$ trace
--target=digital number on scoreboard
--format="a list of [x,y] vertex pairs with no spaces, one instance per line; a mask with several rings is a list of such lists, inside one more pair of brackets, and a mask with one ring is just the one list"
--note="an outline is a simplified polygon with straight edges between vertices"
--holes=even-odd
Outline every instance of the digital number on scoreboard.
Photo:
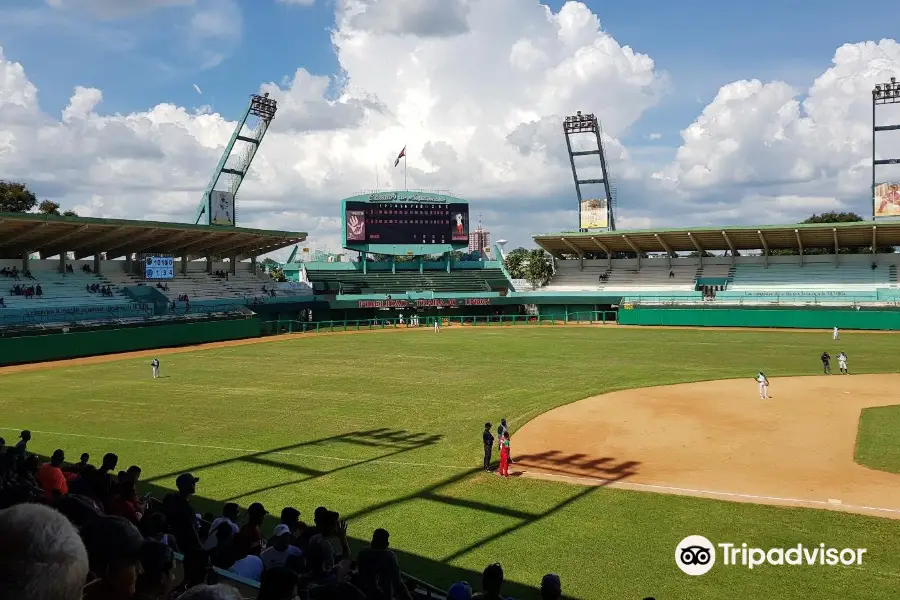
[[149,256],[145,258],[145,278],[149,280],[174,279],[174,257],[161,257]]

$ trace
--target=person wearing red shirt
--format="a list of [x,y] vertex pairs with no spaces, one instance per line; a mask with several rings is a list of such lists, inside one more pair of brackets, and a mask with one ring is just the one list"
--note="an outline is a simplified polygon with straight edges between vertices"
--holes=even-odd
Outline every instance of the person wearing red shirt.
[[37,476],[44,493],[45,498],[52,500],[56,494],[65,495],[68,493],[68,487],[66,479],[61,467],[65,458],[63,449],[58,449],[53,452],[50,462],[43,465],[38,472]]

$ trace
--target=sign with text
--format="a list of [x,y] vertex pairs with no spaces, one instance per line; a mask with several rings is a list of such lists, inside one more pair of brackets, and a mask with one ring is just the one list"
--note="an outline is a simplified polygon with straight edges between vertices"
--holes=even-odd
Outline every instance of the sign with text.
[[491,298],[466,298],[464,299],[426,299],[408,300],[404,299],[394,300],[362,300],[358,301],[358,308],[429,308],[427,307],[452,308],[462,306],[487,306],[491,304]]
[[[467,203],[440,203],[411,202],[407,199],[397,202],[380,199],[378,201],[366,202],[349,201],[345,203],[345,239],[347,243],[388,244],[448,244],[452,242],[469,242],[469,208]],[[373,199],[384,195],[373,195]]]
[[145,258],[145,278],[149,280],[153,280],[170,279],[174,278],[174,257],[165,257],[149,256]]

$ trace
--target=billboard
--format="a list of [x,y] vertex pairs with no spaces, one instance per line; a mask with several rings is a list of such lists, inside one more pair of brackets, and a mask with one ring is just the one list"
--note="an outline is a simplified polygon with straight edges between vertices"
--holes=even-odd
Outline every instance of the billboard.
[[900,217],[900,183],[896,182],[887,182],[876,185],[874,190],[873,207],[873,213],[876,218],[881,217]]
[[365,244],[392,244],[396,245],[468,243],[469,235],[469,207],[467,203],[445,203],[406,202],[402,200],[395,202],[382,202],[346,201],[344,214],[346,243]]
[[147,256],[145,259],[145,278],[149,280],[174,279],[174,257],[169,257]]
[[209,210],[210,224],[216,225],[231,226],[235,226],[235,221],[234,217],[235,213],[234,208],[235,208],[234,195],[226,191],[214,190],[210,192],[209,205]]
[[604,198],[598,198],[596,199],[586,199],[581,201],[579,209],[579,229],[608,229],[608,201]]

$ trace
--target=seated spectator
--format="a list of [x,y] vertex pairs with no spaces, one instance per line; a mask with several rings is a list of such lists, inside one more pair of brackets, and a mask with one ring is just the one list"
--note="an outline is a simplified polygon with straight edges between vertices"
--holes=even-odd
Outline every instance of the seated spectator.
[[31,271],[27,269],[23,273],[25,277],[30,280],[35,280],[35,279],[32,275]]
[[109,504],[109,513],[118,516],[126,518],[133,524],[137,526],[142,518],[145,509],[138,497],[134,480],[129,479],[127,474],[123,472],[124,480],[120,480],[117,487],[117,491],[112,498]]
[[457,582],[450,587],[447,594],[447,600],[472,600],[472,587],[466,582]]
[[127,475],[132,481],[136,483],[139,481],[142,471],[140,467],[136,465],[130,465],[126,471]]
[[256,600],[295,600],[298,594],[298,578],[295,572],[290,569],[280,566],[265,569],[261,579],[261,585]]
[[35,294],[37,297],[41,297],[43,294],[42,287],[38,284],[35,289]]
[[291,544],[292,539],[290,526],[282,523],[276,526],[270,544],[272,544],[260,554],[265,569],[269,569],[275,567],[285,566],[291,557],[301,557],[302,553],[299,548]]
[[137,578],[135,600],[168,600],[175,586],[175,558],[172,549],[162,543],[155,541],[146,541],[141,549],[140,558],[142,572]]
[[[262,560],[258,555],[250,554],[245,554],[234,562],[228,570],[233,573],[243,578],[258,582],[260,581],[264,568]],[[244,552],[239,552],[236,556],[240,556]]]
[[288,506],[282,509],[280,517],[280,524],[284,524],[288,526],[291,533],[291,543],[294,543],[294,539],[305,526],[306,525],[299,521],[300,511],[293,507]]
[[238,533],[239,527],[237,524],[240,514],[239,506],[236,503],[230,502],[223,506],[222,516],[214,520],[211,524],[208,536],[202,547],[207,550],[212,550],[218,545],[220,536],[216,533],[220,525],[225,524],[230,528],[232,536]]
[[89,453],[85,453],[80,454],[79,462],[73,466],[73,470],[77,473],[81,473],[88,465],[90,457]]
[[174,537],[171,533],[165,515],[161,512],[152,512],[145,518],[141,522],[144,534],[148,539],[162,543],[177,552],[178,547]]
[[0,297],[0,307],[6,307],[3,297]]
[[74,526],[60,513],[48,507],[36,504],[21,504],[0,512],[0,582],[0,598],[7,600],[80,600],[83,586],[87,580],[89,567],[86,549]]
[[134,525],[124,518],[113,516],[102,516],[87,524],[82,533],[83,538],[88,554],[91,573],[98,578],[84,587],[83,600],[127,600],[135,595],[137,578],[140,573],[140,556],[145,541]]
[[379,528],[374,531],[370,547],[360,551],[357,558],[360,586],[370,600],[411,600],[411,595],[401,579],[401,573],[397,557],[389,548],[389,532]]
[[494,563],[484,569],[482,579],[482,592],[473,596],[473,600],[505,600],[501,593],[501,589],[504,581],[504,574],[500,563]]
[[191,587],[175,599],[177,600],[244,600],[237,588],[226,584],[208,585],[204,584]]
[[562,597],[561,582],[559,576],[551,573],[552,574],[546,574],[542,579],[540,591],[542,600],[560,600]]
[[219,568],[228,569],[235,562],[236,554],[232,541],[235,535],[236,535],[228,522],[221,521],[214,530],[211,530],[210,535],[215,537],[214,545],[208,550],[210,562],[214,566]]
[[102,508],[89,497],[71,493],[67,495],[59,497],[53,502],[52,506],[68,518],[71,523],[80,530],[85,527],[99,516],[103,514]]
[[238,555],[242,556],[248,554],[258,556],[265,548],[265,542],[261,530],[261,526],[268,512],[261,503],[256,502],[250,505],[247,512],[248,517],[248,521],[239,531],[232,542],[238,550]]
[[44,464],[40,469],[38,473],[38,479],[43,490],[44,496],[47,500],[52,500],[58,495],[64,495],[68,493],[68,487],[66,479],[61,468],[65,459],[64,451],[61,449],[56,449],[52,454],[50,462]]

